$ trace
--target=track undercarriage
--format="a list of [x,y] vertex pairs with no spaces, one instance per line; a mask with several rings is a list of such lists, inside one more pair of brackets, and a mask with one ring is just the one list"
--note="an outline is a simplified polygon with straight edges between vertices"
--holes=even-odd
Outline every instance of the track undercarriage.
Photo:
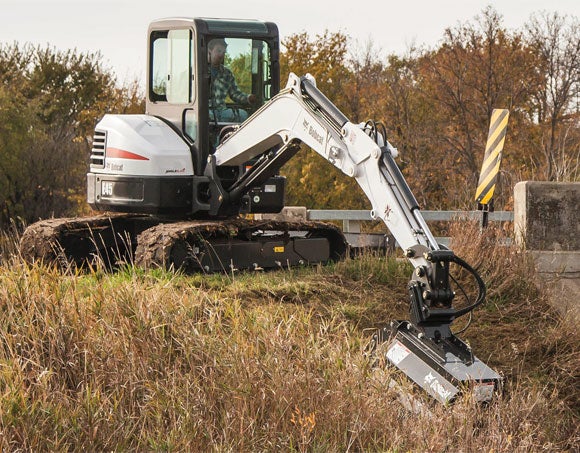
[[347,243],[338,227],[320,222],[304,221],[297,222],[248,220],[244,219],[173,221],[145,215],[119,214],[82,218],[54,219],[38,222],[30,226],[22,236],[20,248],[22,256],[27,262],[55,263],[61,267],[87,267],[101,263],[110,269],[128,262],[146,268],[178,269],[187,272],[228,272],[247,269],[256,270],[320,263],[341,259],[347,251]]

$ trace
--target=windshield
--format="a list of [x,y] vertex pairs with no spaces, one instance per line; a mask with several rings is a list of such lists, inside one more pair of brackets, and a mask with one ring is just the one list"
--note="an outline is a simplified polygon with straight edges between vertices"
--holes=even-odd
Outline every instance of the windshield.
[[271,65],[270,49],[265,41],[255,39],[235,38],[218,38],[210,39],[208,46],[208,56],[210,79],[209,108],[209,116],[211,121],[237,123],[243,121],[254,111],[265,102],[270,99],[272,94]]

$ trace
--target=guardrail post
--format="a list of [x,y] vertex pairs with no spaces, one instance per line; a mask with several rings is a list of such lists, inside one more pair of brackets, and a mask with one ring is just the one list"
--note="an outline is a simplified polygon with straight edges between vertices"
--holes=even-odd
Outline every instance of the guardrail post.
[[343,222],[343,232],[348,233],[360,233],[361,231],[361,221],[357,220],[352,220],[344,219]]

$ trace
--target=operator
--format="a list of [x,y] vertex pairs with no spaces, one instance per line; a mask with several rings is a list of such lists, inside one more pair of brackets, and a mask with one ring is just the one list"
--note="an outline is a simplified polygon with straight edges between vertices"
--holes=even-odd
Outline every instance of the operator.
[[235,102],[239,104],[255,104],[256,98],[254,94],[247,94],[243,92],[238,88],[233,73],[223,65],[227,44],[223,38],[217,38],[210,41],[208,45],[208,58],[210,65],[210,99],[209,106],[210,120],[229,122],[241,122],[247,119],[248,115],[246,111],[242,109],[233,109],[226,106],[225,100],[227,95]]

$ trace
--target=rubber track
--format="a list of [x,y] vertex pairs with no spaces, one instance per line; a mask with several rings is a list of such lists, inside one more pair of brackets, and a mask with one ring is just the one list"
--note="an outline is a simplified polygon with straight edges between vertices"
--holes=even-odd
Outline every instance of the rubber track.
[[[331,259],[336,260],[340,259],[346,254],[347,244],[339,227],[321,222],[306,221],[296,222],[270,221],[258,221],[241,219],[185,221],[163,223],[158,219],[149,216],[128,214],[115,214],[81,218],[71,218],[53,219],[37,222],[26,229],[20,241],[20,252],[25,261],[31,263],[39,261],[49,264],[56,264],[63,269],[71,266],[82,267],[93,263],[98,257],[109,267],[114,267],[120,261],[134,260],[136,265],[146,268],[159,267],[167,269],[181,269],[191,272],[202,270],[196,262],[197,258],[192,252],[194,247],[211,247],[212,241],[232,240],[237,241],[250,241],[255,233],[263,230],[287,232],[298,231],[308,231],[311,236],[327,238],[330,244]],[[127,238],[126,242],[118,238]]]
[[262,230],[287,232],[298,231],[306,231],[317,237],[324,237],[329,240],[331,252],[331,259],[336,260],[343,258],[347,249],[347,245],[343,235],[339,228],[333,225],[320,222],[309,221],[295,222],[273,221],[256,221],[237,218],[223,221],[187,221],[157,225],[144,231],[139,235],[135,255],[135,263],[139,266],[146,268],[158,267],[168,269],[181,269],[192,272],[202,270],[199,266],[198,259],[192,251],[195,248],[211,247],[212,241],[221,240],[233,240],[250,241],[253,234]]
[[[79,267],[94,262],[100,252],[107,250],[119,250],[121,254],[129,255],[133,252],[127,249],[134,244],[124,243],[131,242],[130,237],[125,242],[126,231],[133,231],[136,225],[141,225],[141,229],[151,226],[152,219],[148,216],[141,215],[114,214],[89,217],[49,219],[37,222],[29,226],[22,235],[20,242],[20,254],[27,263],[42,262],[48,264],[56,264],[63,268],[68,268],[71,264]],[[130,229],[123,227],[127,224],[133,225]],[[101,232],[109,232],[101,238]],[[102,244],[105,240],[108,244]],[[114,237],[111,241],[110,236]]]

